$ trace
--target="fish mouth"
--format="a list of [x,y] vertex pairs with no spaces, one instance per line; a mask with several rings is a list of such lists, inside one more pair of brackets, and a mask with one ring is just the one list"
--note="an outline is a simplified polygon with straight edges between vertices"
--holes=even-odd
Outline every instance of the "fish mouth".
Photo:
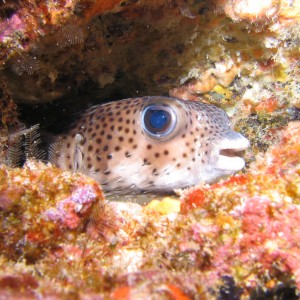
[[245,165],[244,157],[245,151],[246,148],[243,148],[239,149],[222,149],[219,151],[218,168],[222,170],[233,171],[233,172],[241,170]]
[[249,142],[246,138],[239,134],[235,133],[235,139],[228,140],[225,142],[223,142],[223,144],[219,149],[219,156],[217,164],[218,169],[223,170],[229,172],[235,172],[241,170],[245,165],[244,157],[245,151],[249,146]]
[[245,149],[222,149],[219,151],[219,155],[223,156],[232,157],[237,157],[235,156],[242,158],[243,158],[243,157],[245,153]]

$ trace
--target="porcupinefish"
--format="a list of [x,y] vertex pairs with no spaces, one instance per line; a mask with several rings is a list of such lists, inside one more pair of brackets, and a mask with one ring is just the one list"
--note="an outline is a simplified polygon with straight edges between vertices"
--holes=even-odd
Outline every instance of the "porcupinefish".
[[174,189],[183,188],[198,184],[201,182],[212,183],[223,177],[228,176],[244,168],[244,161],[239,154],[249,146],[249,141],[239,133],[231,130],[229,117],[223,110],[215,106],[195,101],[187,101],[161,96],[153,96],[127,99],[94,106],[80,116],[66,134],[62,134],[56,137],[52,149],[51,162],[63,169],[86,174],[98,181],[106,192],[119,193],[156,192],[170,192]]

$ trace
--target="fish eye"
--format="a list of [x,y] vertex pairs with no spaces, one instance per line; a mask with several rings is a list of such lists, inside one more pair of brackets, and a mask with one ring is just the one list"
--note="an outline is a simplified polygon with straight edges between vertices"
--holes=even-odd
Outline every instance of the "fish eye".
[[142,112],[142,126],[145,132],[152,138],[159,139],[167,137],[172,133],[176,126],[177,122],[177,117],[175,112],[170,106],[164,105],[152,104],[145,107]]

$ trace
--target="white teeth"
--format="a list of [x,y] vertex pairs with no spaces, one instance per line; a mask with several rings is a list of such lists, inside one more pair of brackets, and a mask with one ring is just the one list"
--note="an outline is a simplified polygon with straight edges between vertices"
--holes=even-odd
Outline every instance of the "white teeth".
[[245,163],[243,159],[237,156],[233,157],[219,155],[219,159],[218,159],[216,167],[221,170],[227,170],[225,171],[235,172],[240,170],[244,167]]

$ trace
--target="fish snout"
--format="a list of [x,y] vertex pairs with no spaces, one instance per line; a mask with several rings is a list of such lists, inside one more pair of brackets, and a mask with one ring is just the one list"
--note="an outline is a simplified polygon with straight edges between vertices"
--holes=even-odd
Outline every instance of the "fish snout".
[[234,131],[229,131],[223,138],[218,145],[219,155],[216,167],[220,170],[224,170],[224,172],[232,173],[236,172],[240,170],[245,166],[245,162],[243,158],[244,153],[246,149],[250,146],[249,140],[239,133]]

